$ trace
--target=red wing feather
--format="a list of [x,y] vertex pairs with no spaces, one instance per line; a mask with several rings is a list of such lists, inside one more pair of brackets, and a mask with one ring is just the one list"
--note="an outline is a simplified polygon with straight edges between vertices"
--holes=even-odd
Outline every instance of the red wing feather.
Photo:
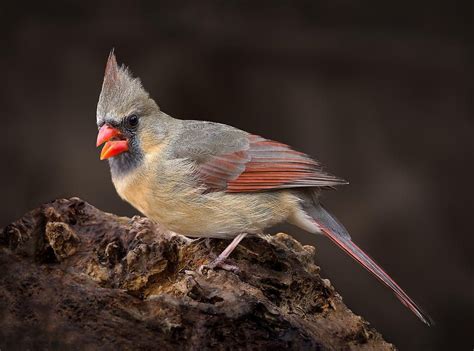
[[251,192],[275,189],[298,187],[329,187],[346,183],[345,181],[322,171],[320,164],[303,153],[293,150],[285,144],[265,139],[255,135],[249,135],[247,148],[232,153],[215,156],[198,166],[199,176],[211,190],[224,190],[228,192]]

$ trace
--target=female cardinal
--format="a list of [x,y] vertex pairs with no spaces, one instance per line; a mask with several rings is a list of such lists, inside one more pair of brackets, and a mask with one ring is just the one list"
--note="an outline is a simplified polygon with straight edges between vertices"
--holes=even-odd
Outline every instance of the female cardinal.
[[234,238],[232,242],[220,256],[208,266],[225,266],[224,261],[232,251],[247,234],[258,234],[268,227],[284,221],[291,223],[311,233],[322,233],[335,243],[392,290],[399,300],[429,326],[432,321],[399,286],[366,254],[354,243],[344,227],[324,209],[318,199],[321,191],[347,182],[323,171],[320,164],[303,153],[295,151],[285,144],[269,140],[223,124],[201,121],[175,119],[165,114],[143,88],[139,79],[133,77],[126,67],[117,65],[113,51],[107,61],[105,74],[97,108],[97,123],[99,128],[97,146],[104,144],[100,158],[109,160],[113,182],[119,195],[148,217],[173,231],[192,237]]

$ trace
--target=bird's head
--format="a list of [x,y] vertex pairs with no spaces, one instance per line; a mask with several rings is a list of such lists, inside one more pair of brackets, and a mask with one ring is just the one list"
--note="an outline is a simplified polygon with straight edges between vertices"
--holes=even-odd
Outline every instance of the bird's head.
[[99,130],[97,140],[97,146],[104,144],[100,157],[101,160],[110,159],[111,166],[123,171],[137,165],[147,151],[160,143],[165,137],[166,130],[163,126],[164,118],[157,104],[151,99],[138,78],[134,78],[125,66],[119,66],[112,50],[107,61],[103,83],[97,107],[97,123]]

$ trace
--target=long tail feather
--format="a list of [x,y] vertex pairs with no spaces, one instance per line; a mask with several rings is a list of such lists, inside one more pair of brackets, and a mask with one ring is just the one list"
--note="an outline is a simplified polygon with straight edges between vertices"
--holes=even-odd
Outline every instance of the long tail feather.
[[352,241],[344,227],[321,206],[317,206],[317,215],[313,216],[315,225],[330,239],[372,274],[385,285],[391,289],[399,300],[409,309],[422,321],[429,326],[433,326],[434,322],[405,292],[380,266]]

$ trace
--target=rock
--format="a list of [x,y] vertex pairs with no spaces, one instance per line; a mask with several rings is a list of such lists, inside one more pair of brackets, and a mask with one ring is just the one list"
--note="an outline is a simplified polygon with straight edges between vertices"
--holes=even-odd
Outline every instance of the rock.
[[146,218],[139,217],[125,218],[102,212],[78,198],[57,200],[32,211],[0,231],[0,350],[35,349],[174,350],[239,349],[348,350],[395,350],[394,346],[388,343],[364,320],[350,311],[327,279],[322,279],[314,262],[314,247],[302,245],[291,237],[282,233],[272,236],[247,237],[231,256],[230,262],[240,268],[239,273],[217,270],[208,271],[206,275],[197,274],[197,269],[220,253],[230,241],[214,239],[191,240],[178,234],[167,232]]

